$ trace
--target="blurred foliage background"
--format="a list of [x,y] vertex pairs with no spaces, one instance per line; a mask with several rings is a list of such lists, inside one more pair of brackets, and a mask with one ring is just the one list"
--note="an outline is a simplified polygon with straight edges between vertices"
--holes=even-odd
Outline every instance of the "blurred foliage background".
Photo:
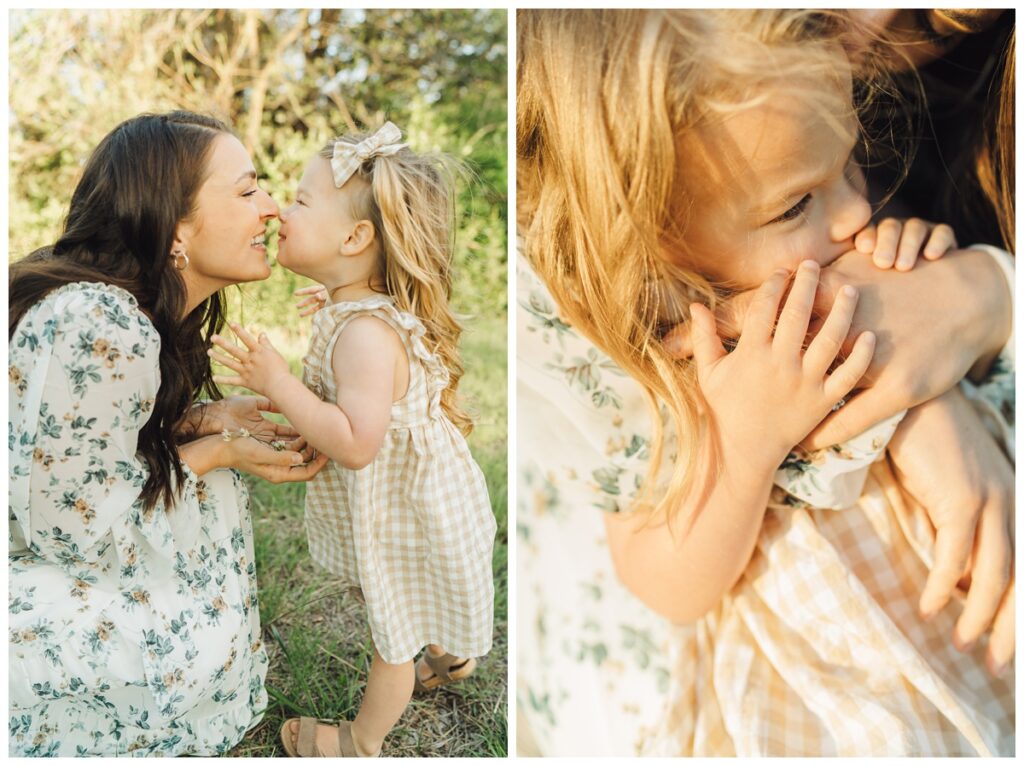
[[[476,178],[461,191],[455,307],[474,316],[499,316],[506,310],[507,122],[507,13],[494,10],[254,10],[12,11],[10,18],[10,130],[9,259],[15,260],[57,238],[73,187],[92,148],[119,122],[138,113],[184,109],[212,114],[232,124],[253,157],[263,185],[280,204],[289,203],[305,163],[330,137],[352,130],[376,127],[388,118],[399,125],[414,150],[445,151],[467,162]],[[265,283],[244,287],[246,320],[265,325],[292,323],[290,291],[308,282],[281,270]]]
[[[183,109],[212,114],[231,124],[252,155],[263,186],[282,206],[289,205],[306,162],[333,136],[352,130],[375,128],[387,118],[399,125],[413,150],[447,152],[468,164],[472,178],[460,191],[453,303],[465,320],[462,352],[466,373],[459,390],[477,421],[469,443],[485,474],[499,530],[493,561],[496,594],[494,648],[472,679],[413,703],[385,744],[385,755],[504,756],[507,752],[507,371],[507,14],[497,10],[19,10],[9,15],[9,261],[57,240],[74,186],[92,149],[118,122],[140,113]],[[371,654],[363,612],[308,555],[302,522],[304,485],[271,485],[250,477],[262,624],[271,662],[267,683],[272,703],[261,724],[230,752],[233,757],[281,755],[276,733],[287,715],[351,718],[356,713]],[[298,373],[308,338],[309,320],[298,318],[291,293],[310,282],[275,265],[269,280],[226,290],[231,317],[267,332]]]

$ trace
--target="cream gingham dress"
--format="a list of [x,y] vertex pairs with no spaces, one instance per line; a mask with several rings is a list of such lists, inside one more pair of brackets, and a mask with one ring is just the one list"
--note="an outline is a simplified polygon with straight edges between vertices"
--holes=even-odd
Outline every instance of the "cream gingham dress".
[[[522,257],[518,261],[518,421],[517,692],[521,721],[541,756],[621,755],[718,756],[1012,755],[1014,751],[1014,672],[993,680],[984,668],[985,638],[963,655],[952,646],[951,634],[964,602],[958,595],[929,622],[918,617],[917,604],[932,561],[933,531],[923,511],[901,488],[883,454],[899,415],[840,446],[801,460],[793,454],[780,468],[755,551],[741,579],[714,610],[690,625],[674,626],[645,607],[619,581],[612,566],[602,514],[625,511],[647,472],[650,415],[640,386],[591,343],[559,318],[555,302]],[[1013,357],[1011,340],[982,387],[961,386],[1012,457]],[[1011,274],[1007,254],[990,250]]]
[[361,470],[350,470],[332,461],[306,486],[305,524],[310,552],[315,562],[361,589],[376,650],[387,663],[398,664],[412,659],[427,643],[437,644],[455,656],[476,657],[486,654],[491,646],[493,611],[492,550],[496,527],[483,474],[472,457],[465,439],[442,411],[440,397],[449,380],[448,371],[424,343],[424,328],[416,316],[397,310],[390,297],[384,295],[324,306],[315,316],[309,350],[304,360],[304,383],[324,401],[335,402],[337,391],[330,362],[334,347],[345,326],[357,316],[375,316],[388,324],[400,336],[409,360],[408,393],[393,405],[386,439],[374,460]]

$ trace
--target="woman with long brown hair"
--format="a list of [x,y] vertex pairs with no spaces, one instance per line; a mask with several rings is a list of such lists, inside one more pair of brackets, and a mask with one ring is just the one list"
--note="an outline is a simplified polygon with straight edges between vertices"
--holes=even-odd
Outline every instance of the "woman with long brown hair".
[[14,755],[215,755],[230,749],[263,716],[267,654],[261,643],[248,498],[237,468],[276,482],[307,480],[324,466],[325,457],[310,460],[294,430],[262,419],[271,402],[258,397],[221,398],[212,380],[206,349],[224,321],[220,290],[228,285],[267,278],[266,223],[278,215],[277,205],[259,186],[249,153],[223,123],[205,116],[176,112],[130,118],[106,136],[86,163],[59,240],[10,267],[10,357],[10,753]]

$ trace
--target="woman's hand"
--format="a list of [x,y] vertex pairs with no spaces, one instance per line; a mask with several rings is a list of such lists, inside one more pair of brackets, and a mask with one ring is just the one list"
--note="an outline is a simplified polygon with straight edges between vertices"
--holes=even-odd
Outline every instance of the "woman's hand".
[[328,294],[326,288],[320,284],[297,289],[293,293],[294,296],[310,296],[297,302],[296,307],[299,311],[299,316],[304,317],[315,313],[325,306],[328,298]]
[[317,474],[329,460],[326,455],[318,454],[301,438],[285,443],[283,449],[279,450],[255,438],[243,436],[224,441],[222,464],[254,475],[272,483],[280,483],[298,481],[307,481]]
[[[1012,322],[1011,295],[1000,267],[988,253],[963,249],[935,261],[925,261],[909,272],[878,269],[858,251],[846,253],[823,270],[815,305],[820,314],[826,313],[843,285],[854,285],[860,295],[851,333],[844,347],[849,350],[852,339],[868,328],[876,333],[877,343],[872,362],[860,387],[866,387],[804,440],[805,447],[816,450],[846,440],[898,412],[939,396],[957,384],[969,372],[984,372],[1007,342]],[[724,303],[717,317],[721,335],[736,338],[755,292],[749,290]],[[680,359],[691,354],[689,327],[680,324],[665,337],[666,348]]]
[[274,413],[280,412],[266,397],[258,396],[234,395],[220,400],[201,404],[194,407],[186,424],[185,431],[189,439],[218,434],[225,430],[234,431],[244,428],[255,437],[265,441],[286,440],[297,438],[298,434],[290,425],[277,423],[264,417],[263,413],[269,412]]
[[890,459],[903,487],[924,507],[935,529],[935,561],[918,606],[926,618],[944,608],[958,583],[969,578],[966,604],[954,630],[953,643],[962,650],[970,648],[991,625],[987,662],[990,671],[998,675],[1014,656],[1013,546],[1014,470],[958,387],[940,397],[911,409],[896,431],[888,447]]
[[702,304],[691,305],[698,380],[723,449],[748,453],[753,464],[760,466],[767,461],[774,467],[855,386],[869,366],[874,346],[873,333],[860,333],[848,358],[828,374],[846,338],[857,303],[857,293],[852,287],[840,290],[833,307],[817,335],[804,353],[803,346],[812,312],[820,269],[814,261],[805,261],[798,270],[776,326],[776,314],[787,279],[786,272],[776,272],[758,290],[746,317],[740,339],[733,353],[726,353],[716,332],[714,316]]
[[238,324],[231,323],[230,327],[245,346],[244,349],[216,334],[210,339],[227,354],[222,354],[211,348],[207,352],[213,360],[234,371],[236,376],[214,376],[214,381],[222,384],[243,386],[258,393],[272,397],[275,386],[292,377],[287,361],[275,350],[266,334],[262,333],[258,339]]

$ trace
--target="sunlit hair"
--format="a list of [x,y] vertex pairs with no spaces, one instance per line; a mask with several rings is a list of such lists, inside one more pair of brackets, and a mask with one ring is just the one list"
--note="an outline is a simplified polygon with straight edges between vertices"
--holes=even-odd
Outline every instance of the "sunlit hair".
[[[691,492],[709,485],[696,474],[698,450],[714,449],[693,364],[671,357],[660,342],[664,324],[688,319],[687,305],[696,300],[712,307],[731,287],[712,283],[699,273],[668,263],[665,252],[686,253],[687,205],[681,181],[685,174],[701,172],[707,157],[680,156],[687,136],[695,127],[725,114],[762,103],[772,88],[805,100],[840,129],[838,109],[850,113],[850,100],[819,84],[836,78],[842,63],[842,25],[833,13],[808,11],[519,10],[518,14],[517,129],[518,220],[526,258],[551,292],[564,318],[592,341],[643,387],[651,408],[653,428],[648,476],[633,507],[672,521]],[[678,436],[678,454],[666,454],[665,424]]]
[[[419,318],[426,330],[426,344],[439,357],[449,374],[449,381],[441,396],[441,406],[452,423],[466,436],[473,428],[471,417],[457,405],[457,388],[464,371],[457,349],[462,329],[450,306],[455,224],[455,177],[461,173],[458,163],[447,155],[419,153],[404,148],[393,154],[376,156],[364,161],[346,185],[356,184],[352,215],[372,222],[379,243],[387,293],[394,298],[396,307]],[[369,134],[352,134],[336,140],[357,144]],[[320,157],[331,160],[335,141],[331,142],[320,151]]]

